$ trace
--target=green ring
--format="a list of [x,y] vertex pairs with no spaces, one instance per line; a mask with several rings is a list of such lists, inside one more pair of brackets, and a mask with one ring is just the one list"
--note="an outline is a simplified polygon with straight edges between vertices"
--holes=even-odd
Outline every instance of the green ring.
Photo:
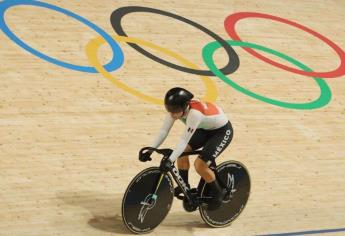
[[[259,95],[244,88],[238,85],[238,84],[231,80],[218,69],[213,60],[213,55],[216,50],[222,46],[216,41],[208,44],[204,47],[202,53],[204,61],[211,71],[219,78],[224,82],[232,87],[237,90],[249,96],[267,103],[285,108],[307,110],[316,109],[322,107],[326,105],[330,102],[332,95],[330,88],[324,80],[320,78],[312,77],[317,83],[320,89],[320,96],[315,100],[311,102],[305,103],[290,103],[272,99]],[[284,54],[257,44],[250,43],[246,42],[238,41],[227,40],[227,43],[231,46],[238,46],[252,48],[260,50],[274,55],[286,60],[291,63],[297,66],[305,71],[312,71],[310,68],[298,61]]]

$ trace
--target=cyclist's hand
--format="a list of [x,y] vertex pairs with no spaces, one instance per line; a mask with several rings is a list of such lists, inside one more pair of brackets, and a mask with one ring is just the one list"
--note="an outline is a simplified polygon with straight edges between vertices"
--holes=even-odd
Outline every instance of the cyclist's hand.
[[160,167],[159,167],[162,172],[167,172],[171,170],[172,168],[173,163],[171,161],[169,158],[163,158],[160,164]]
[[152,151],[147,151],[144,153],[139,154],[139,160],[142,162],[150,161],[153,159],[150,157],[152,153]]

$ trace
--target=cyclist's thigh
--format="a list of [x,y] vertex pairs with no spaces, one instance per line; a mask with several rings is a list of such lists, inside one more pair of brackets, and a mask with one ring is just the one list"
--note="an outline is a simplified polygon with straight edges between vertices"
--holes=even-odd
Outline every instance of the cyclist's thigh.
[[193,150],[197,150],[204,146],[206,143],[208,139],[207,135],[207,131],[203,129],[197,129],[190,140],[188,144],[192,149]]
[[210,165],[212,161],[214,161],[229,145],[230,144],[233,137],[233,131],[231,125],[228,123],[227,125],[215,131],[213,135],[209,137],[204,147],[200,158],[206,163]]

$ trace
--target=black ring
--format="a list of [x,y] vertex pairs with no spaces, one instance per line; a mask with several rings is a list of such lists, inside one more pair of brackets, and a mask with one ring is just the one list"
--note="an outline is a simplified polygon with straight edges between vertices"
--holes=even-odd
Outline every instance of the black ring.
[[[209,35],[221,44],[226,51],[229,56],[229,62],[224,68],[220,69],[225,76],[234,72],[238,69],[240,63],[239,58],[237,54],[234,50],[226,41],[216,34],[208,29],[192,21],[180,16],[176,15],[172,13],[152,8],[136,6],[128,6],[119,8],[113,11],[111,15],[111,24],[114,30],[118,35],[123,36],[127,36],[123,29],[121,25],[121,21],[124,16],[129,13],[136,12],[145,12],[154,13],[170,17],[179,20],[195,27],[205,33]],[[157,62],[167,66],[174,69],[185,72],[198,75],[211,76],[215,76],[213,72],[208,70],[198,70],[185,67],[174,64],[164,60],[150,53],[134,43],[126,43],[133,48],[147,57]]]

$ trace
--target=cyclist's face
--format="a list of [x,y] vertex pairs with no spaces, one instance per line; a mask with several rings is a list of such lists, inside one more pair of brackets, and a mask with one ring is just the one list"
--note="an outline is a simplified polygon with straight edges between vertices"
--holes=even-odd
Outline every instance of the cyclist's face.
[[183,115],[183,111],[179,111],[181,112],[170,112],[171,117],[176,120],[177,119],[181,118]]

